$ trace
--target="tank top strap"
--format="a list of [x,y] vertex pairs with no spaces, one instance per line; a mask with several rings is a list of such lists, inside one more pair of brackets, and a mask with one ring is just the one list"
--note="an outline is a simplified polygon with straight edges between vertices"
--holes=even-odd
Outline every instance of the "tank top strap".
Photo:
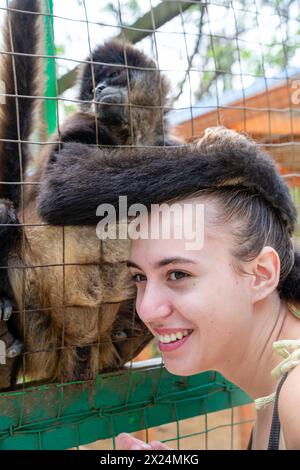
[[289,373],[285,373],[282,377],[277,387],[275,398],[274,409],[272,418],[271,431],[270,429],[269,441],[267,450],[279,450],[280,438],[281,425],[280,423],[278,407],[279,397],[282,386],[286,379]]

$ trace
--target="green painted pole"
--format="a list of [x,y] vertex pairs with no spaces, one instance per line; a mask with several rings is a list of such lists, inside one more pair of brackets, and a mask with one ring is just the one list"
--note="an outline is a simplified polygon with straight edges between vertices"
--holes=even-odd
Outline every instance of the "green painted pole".
[[[46,99],[44,108],[46,127],[46,131],[49,137],[57,128],[57,105],[56,96],[57,98],[56,85],[55,60],[56,59],[48,57],[46,61],[45,73],[46,77],[45,90],[45,98],[53,98],[55,99]],[[53,17],[53,1],[51,0],[46,1],[45,30],[45,52],[47,56],[54,56],[56,53],[54,38]]]

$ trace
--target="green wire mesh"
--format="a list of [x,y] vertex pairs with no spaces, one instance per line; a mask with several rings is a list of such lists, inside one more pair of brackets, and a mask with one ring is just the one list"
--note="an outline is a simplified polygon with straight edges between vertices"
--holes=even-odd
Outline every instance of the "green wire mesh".
[[101,439],[112,438],[121,432],[133,432],[171,422],[178,422],[188,418],[250,403],[251,399],[245,393],[215,372],[207,372],[188,377],[181,377],[170,374],[162,366],[150,366],[139,369],[130,369],[115,373],[98,376],[95,381],[45,385],[24,390],[0,394],[0,450],[17,449],[44,450],[72,448]]

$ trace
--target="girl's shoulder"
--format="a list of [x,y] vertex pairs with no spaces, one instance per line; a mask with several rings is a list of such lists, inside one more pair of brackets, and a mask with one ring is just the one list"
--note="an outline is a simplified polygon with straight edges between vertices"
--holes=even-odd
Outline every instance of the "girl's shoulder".
[[300,364],[299,364],[290,371],[283,385],[280,393],[278,407],[279,415],[282,431],[287,449],[300,449]]

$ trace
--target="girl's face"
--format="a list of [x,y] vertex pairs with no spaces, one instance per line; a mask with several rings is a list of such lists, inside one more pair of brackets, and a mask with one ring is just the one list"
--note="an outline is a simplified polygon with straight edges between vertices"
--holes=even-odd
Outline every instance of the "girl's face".
[[[129,265],[131,273],[136,283],[137,289],[136,309],[141,319],[158,339],[166,367],[170,372],[180,375],[192,375],[204,370],[214,369],[222,371],[240,361],[245,352],[252,325],[252,308],[250,284],[251,276],[243,276],[234,269],[230,248],[233,242],[229,230],[212,227],[208,224],[204,228],[204,244],[202,249],[191,251],[186,249],[186,239],[157,240],[141,239],[133,241]],[[207,203],[204,210],[205,220],[213,208]]]

